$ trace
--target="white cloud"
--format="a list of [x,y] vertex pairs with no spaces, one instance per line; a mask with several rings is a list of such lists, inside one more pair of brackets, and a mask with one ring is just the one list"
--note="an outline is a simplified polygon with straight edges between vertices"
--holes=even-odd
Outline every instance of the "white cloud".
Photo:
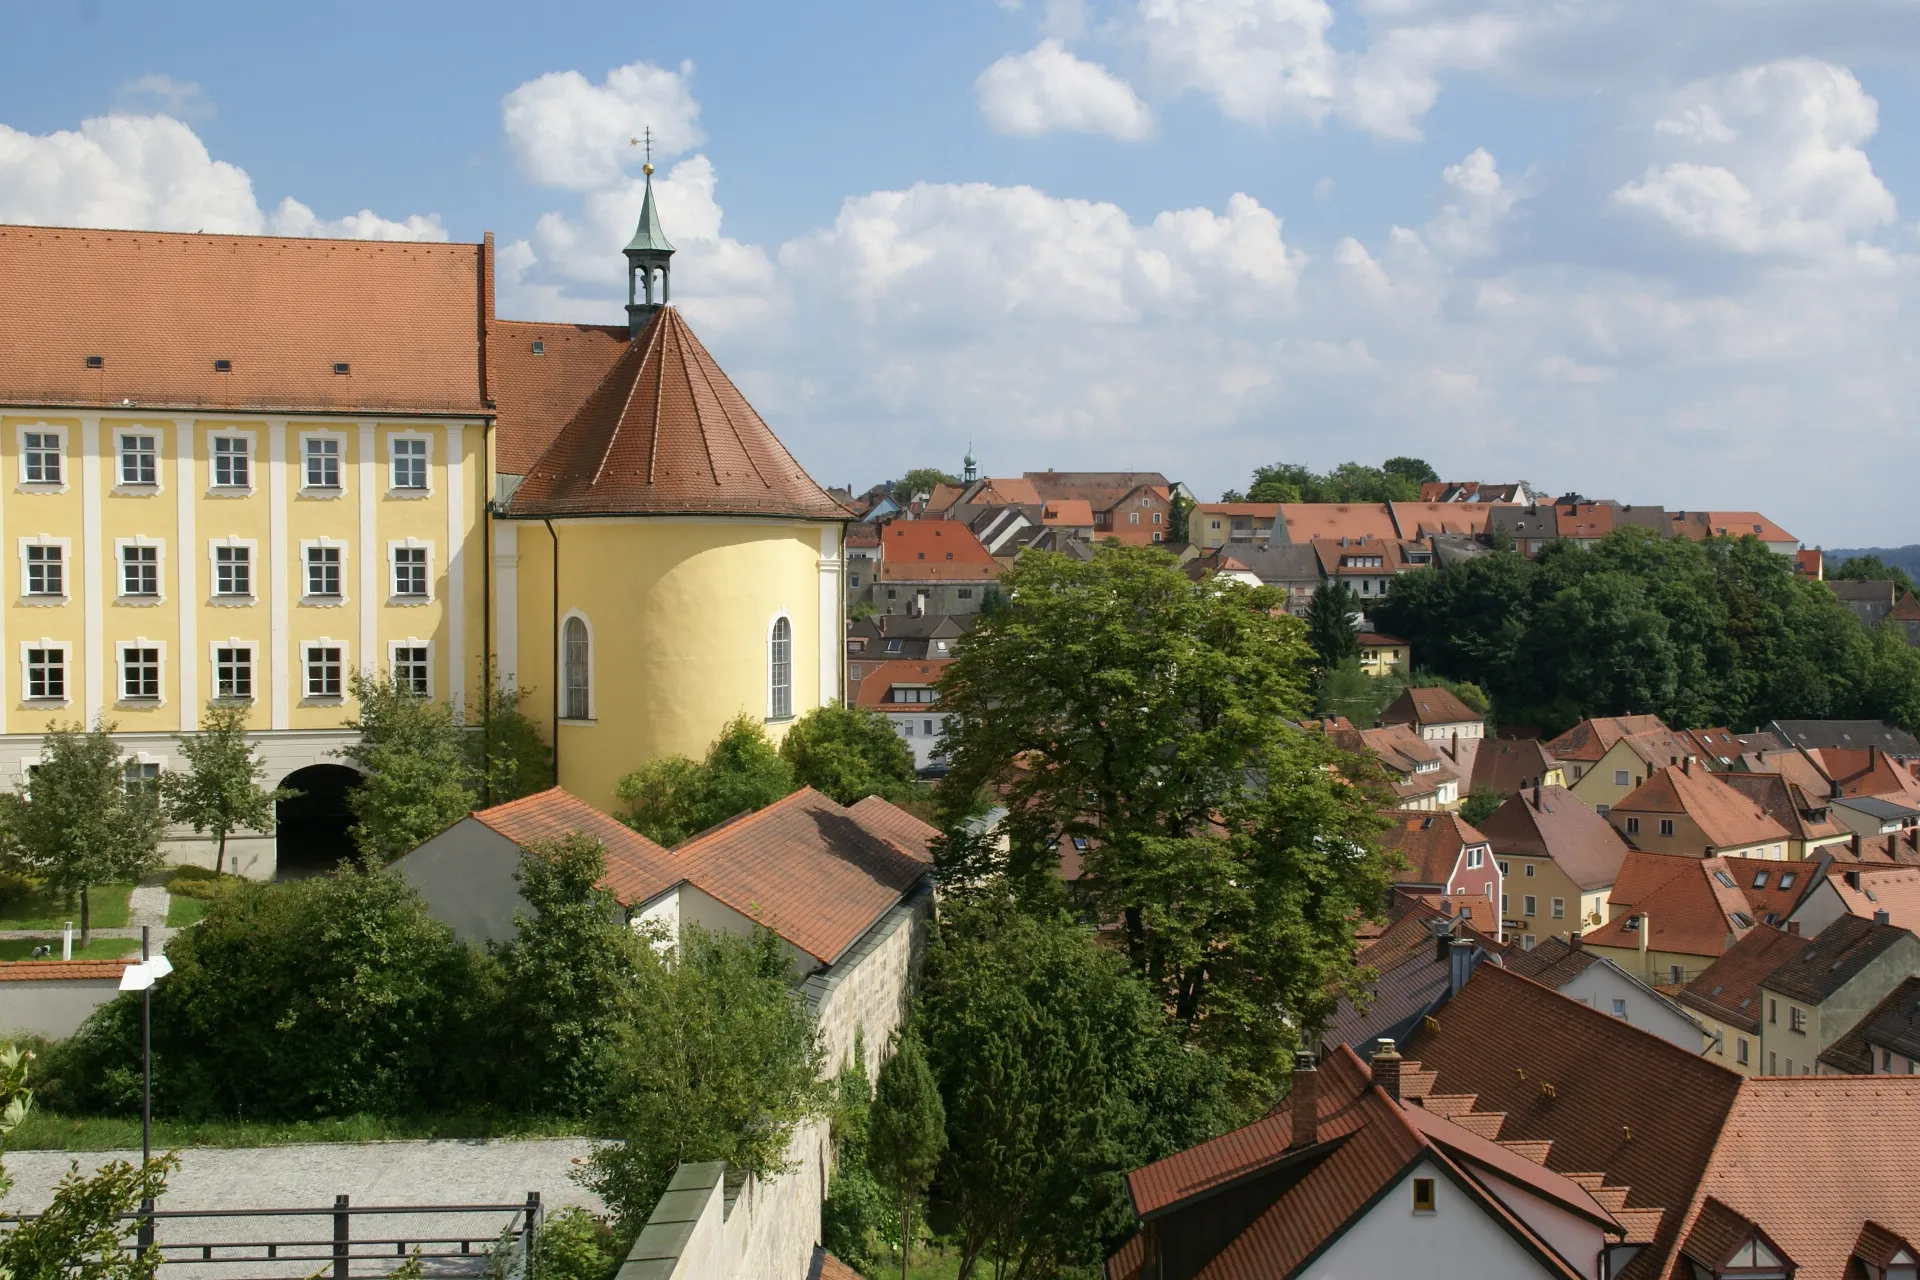
[[446,240],[438,215],[415,215],[396,223],[366,209],[333,222],[320,220],[309,207],[288,196],[269,219],[260,210],[248,174],[234,164],[213,159],[196,133],[185,122],[165,116],[116,114],[84,120],[79,129],[34,136],[0,124],[0,223],[219,233],[292,235],[387,239]]
[[576,70],[553,72],[521,84],[502,100],[502,124],[522,176],[539,186],[590,192],[616,183],[642,160],[641,150],[630,143],[651,128],[656,156],[671,158],[705,141],[698,123],[699,109],[689,87],[694,65],[685,61],[674,71],[642,61],[611,69],[597,86]]
[[1192,90],[1213,96],[1220,110],[1230,118],[1261,123],[1288,116],[1319,122],[1332,109],[1338,90],[1338,57],[1326,36],[1335,16],[1326,0],[1139,0],[1137,13],[1127,22],[1128,37],[1145,48],[1160,87],[1172,94]]
[[182,81],[163,74],[150,74],[125,82],[115,92],[116,107],[125,114],[158,114],[189,121],[210,119],[217,114],[214,104],[199,84],[189,81]]
[[1152,113],[1130,86],[1099,64],[1078,59],[1056,38],[1047,38],[1026,54],[1006,55],[981,72],[974,85],[982,116],[999,133],[1034,136],[1054,130],[1101,133],[1132,141],[1149,136],[1153,129]]
[[1847,251],[1861,238],[1896,221],[1896,204],[1861,147],[1878,129],[1877,105],[1848,70],[1809,58],[1767,64],[1692,84],[1675,95],[1667,113],[1655,124],[1655,139],[1685,156],[1649,167],[1642,179],[1620,185],[1613,198],[1620,207],[1655,219],[1688,238],[1740,253],[1826,254]]

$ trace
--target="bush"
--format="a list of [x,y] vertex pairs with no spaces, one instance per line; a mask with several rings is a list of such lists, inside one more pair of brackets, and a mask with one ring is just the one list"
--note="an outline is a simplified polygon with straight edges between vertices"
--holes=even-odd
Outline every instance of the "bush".
[[617,796],[630,808],[626,823],[667,848],[741,813],[766,806],[797,789],[792,768],[767,739],[761,726],[744,715],[735,718],[711,745],[703,763],[680,756],[667,756],[650,761],[617,783]]
[[171,869],[165,886],[170,896],[210,901],[227,896],[242,882],[242,878],[234,875],[216,875],[210,868],[187,866]]
[[571,1206],[547,1217],[540,1226],[537,1239],[538,1271],[543,1280],[604,1280],[613,1269],[616,1261],[615,1241],[610,1227],[605,1221],[581,1207]]
[[889,796],[912,789],[916,779],[913,754],[885,717],[867,709],[832,703],[807,713],[791,726],[780,746],[780,756],[792,767],[795,783],[811,786],[845,806],[871,795]]

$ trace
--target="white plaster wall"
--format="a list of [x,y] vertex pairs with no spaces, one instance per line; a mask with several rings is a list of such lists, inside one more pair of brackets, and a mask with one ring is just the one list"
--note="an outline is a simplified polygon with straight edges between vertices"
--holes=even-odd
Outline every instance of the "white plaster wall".
[[[1308,1280],[1384,1280],[1391,1277],[1421,1277],[1430,1280],[1534,1280],[1551,1274],[1500,1226],[1431,1164],[1423,1160],[1300,1274]],[[1414,1214],[1411,1182],[1416,1176],[1435,1179],[1435,1212]]]
[[1626,1021],[1697,1055],[1705,1051],[1709,1039],[1699,1026],[1655,993],[1630,981],[1608,963],[1603,962],[1591,965],[1561,989],[1562,994],[1581,1001],[1603,1013],[1613,1015],[1614,999],[1626,1000]]
[[118,979],[49,979],[0,982],[0,1034],[36,1034],[57,1040],[70,1036],[97,1007],[115,998],[118,993]]
[[[916,769],[925,769],[935,761],[938,743],[946,728],[946,717],[931,704],[924,704],[913,712],[888,710],[887,714],[896,732],[912,751]],[[927,720],[932,720],[934,732],[931,736],[924,732]]]
[[1800,923],[1802,936],[1810,938],[1816,937],[1837,919],[1848,913],[1844,901],[1828,880],[1823,879],[1790,915],[1788,921]]
[[1556,1252],[1589,1280],[1598,1280],[1600,1251],[1609,1238],[1597,1224],[1545,1199],[1517,1184],[1481,1171],[1479,1175],[1484,1185]]
[[[710,932],[722,932],[749,937],[760,924],[701,890],[691,882],[679,886],[677,908],[680,926],[697,925]],[[821,968],[819,960],[782,938],[779,945],[795,978],[801,978]],[[766,921],[767,927],[772,927],[778,922]]]

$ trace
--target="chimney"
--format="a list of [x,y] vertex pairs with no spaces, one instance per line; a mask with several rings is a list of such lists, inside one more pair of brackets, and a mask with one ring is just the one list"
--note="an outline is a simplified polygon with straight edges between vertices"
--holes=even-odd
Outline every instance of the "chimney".
[[1683,774],[1690,775],[1690,770],[1691,756],[1687,756],[1682,758],[1680,763]]
[[1540,786],[1536,783],[1533,789],[1532,804],[1536,811],[1540,811],[1542,803],[1542,791]]
[[1801,936],[1801,922],[1796,920],[1789,920],[1786,924],[1786,932],[1791,936]]
[[1875,910],[1873,915],[1873,919],[1876,923],[1885,925],[1890,923],[1890,914],[1885,908]]
[[1396,1050],[1394,1040],[1381,1038],[1371,1058],[1371,1078],[1373,1085],[1381,1089],[1397,1103],[1400,1099],[1402,1057]]
[[1452,940],[1449,954],[1448,989],[1449,998],[1458,995],[1469,979],[1475,964],[1476,944],[1469,938],[1457,938]]
[[1582,950],[1584,943],[1582,934],[1578,932],[1574,932],[1568,936],[1568,942],[1571,950],[1577,952]]
[[1849,841],[1850,850],[1855,859],[1858,860],[1862,851],[1862,847],[1860,833],[1856,831],[1851,834]]
[[1290,1096],[1292,1119],[1292,1129],[1289,1150],[1313,1145],[1318,1140],[1318,1100],[1319,1092],[1316,1059],[1310,1052],[1298,1052],[1294,1055]]
[[1451,929],[1448,921],[1435,919],[1429,922],[1430,935],[1435,942],[1435,962],[1441,964],[1448,964],[1451,941]]

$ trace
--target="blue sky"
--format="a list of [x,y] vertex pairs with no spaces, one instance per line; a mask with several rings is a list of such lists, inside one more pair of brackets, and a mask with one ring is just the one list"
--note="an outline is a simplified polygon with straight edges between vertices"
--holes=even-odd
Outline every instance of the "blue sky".
[[87,0],[0,12],[0,221],[314,234],[499,238],[503,313],[615,321],[624,289],[617,249],[637,210],[636,171],[618,140],[650,123],[666,138],[657,182],[676,258],[675,300],[801,460],[823,482],[866,484],[925,461],[954,465],[970,438],[989,469],[1156,466],[1210,497],[1263,461],[1427,456],[1448,477],[1506,479],[1677,507],[1764,510],[1812,544],[1909,543],[1916,357],[1909,307],[1920,257],[1908,211],[1917,171],[1914,71],[1920,11],[1893,0],[1542,3],[1537,0],[1170,0],[646,6],[156,6]]

